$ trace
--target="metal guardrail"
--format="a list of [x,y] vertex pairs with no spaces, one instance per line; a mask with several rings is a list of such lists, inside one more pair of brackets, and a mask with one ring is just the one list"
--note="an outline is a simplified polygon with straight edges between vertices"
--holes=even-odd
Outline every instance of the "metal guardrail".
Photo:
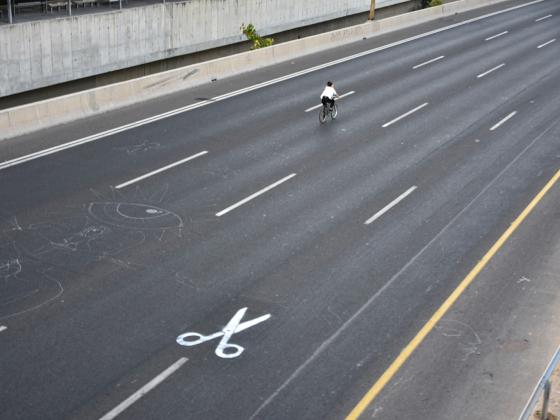
[[560,361],[560,346],[556,351],[535,389],[531,397],[527,403],[519,419],[520,420],[529,420],[533,413],[536,405],[541,395],[541,391],[543,394],[543,404],[540,417],[540,420],[547,420],[548,416],[548,408],[551,386],[550,378]]

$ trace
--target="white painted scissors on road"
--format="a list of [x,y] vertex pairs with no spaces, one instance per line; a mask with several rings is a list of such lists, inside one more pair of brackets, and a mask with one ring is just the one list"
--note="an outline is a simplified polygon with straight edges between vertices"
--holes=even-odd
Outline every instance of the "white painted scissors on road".
[[235,344],[229,343],[230,338],[237,333],[243,331],[268,319],[271,315],[267,314],[251,320],[241,323],[241,321],[245,314],[248,308],[246,307],[237,311],[237,312],[222,330],[213,334],[205,335],[195,332],[189,332],[179,335],[176,340],[179,345],[188,346],[194,346],[219,337],[222,337],[215,351],[216,355],[223,358],[234,358],[239,356],[245,350],[242,346]]

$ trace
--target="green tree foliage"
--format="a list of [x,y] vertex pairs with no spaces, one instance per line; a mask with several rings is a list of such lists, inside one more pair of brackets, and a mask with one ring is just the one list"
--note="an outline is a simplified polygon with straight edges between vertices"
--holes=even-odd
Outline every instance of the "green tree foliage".
[[252,44],[251,50],[257,49],[270,46],[274,43],[274,38],[262,38],[256,31],[254,25],[250,23],[246,27],[243,23],[240,28],[242,32]]
[[444,1],[440,0],[422,0],[422,8],[432,7],[442,5]]

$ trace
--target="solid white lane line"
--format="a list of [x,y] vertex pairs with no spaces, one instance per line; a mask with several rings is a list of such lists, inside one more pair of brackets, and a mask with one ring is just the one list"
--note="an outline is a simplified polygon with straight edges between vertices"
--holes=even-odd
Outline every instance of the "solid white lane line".
[[445,31],[469,24],[484,19],[543,2],[545,0],[535,0],[530,2],[494,12],[417,35],[382,46],[378,47],[336,60],[329,62],[261,83],[241,89],[194,104],[179,108],[157,115],[83,138],[17,158],[0,163],[0,170],[61,151],[103,138],[150,123],[179,114],[239,95],[304,75],[365,56],[417,40]]
[[259,196],[281,184],[296,176],[296,173],[293,173],[283,178],[251,195],[229,207],[215,214],[219,217],[233,210],[238,207]]
[[0,326],[0,332],[7,330],[7,327],[5,326]]
[[376,220],[409,195],[415,190],[417,189],[417,186],[412,186],[412,187],[398,197],[382,209],[376,213],[370,218],[363,223],[367,225],[368,225],[375,221]]
[[493,131],[498,128],[510,119],[517,114],[517,111],[514,111],[490,128],[490,131]]
[[414,66],[411,68],[416,69],[432,63],[440,60],[446,57],[442,55],[443,56],[440,56],[422,63]]
[[503,63],[485,72],[478,75],[477,74],[477,78],[481,78],[495,71],[496,70],[500,69],[501,67],[505,66],[505,63]]
[[112,420],[145,395],[152,390],[189,360],[184,357],[177,361],[172,365],[162,372],[149,382],[116,407],[99,419],[102,420]]
[[179,165],[199,157],[208,153],[208,151],[202,151],[202,152],[168,165],[159,169],[153,171],[118,185],[114,188],[120,189],[137,182],[157,174]]
[[[311,111],[319,108],[322,107],[322,104],[318,104],[318,105],[311,107],[305,110],[305,112],[309,112]],[[355,93],[355,91],[351,91],[339,96],[338,99],[342,99],[343,98],[351,95]]]
[[493,40],[494,39],[502,36],[508,33],[508,31],[504,31],[500,33],[492,36],[485,39],[485,41]]
[[396,118],[382,125],[383,128],[389,127],[389,126],[414,113],[428,105],[427,101],[426,103],[423,104],[415,108]]
[[538,22],[546,19],[552,17],[552,14],[551,14],[544,16],[535,20],[535,22]]
[[537,47],[539,49],[552,43],[556,41],[556,39],[553,39],[549,41],[543,44],[542,44]]

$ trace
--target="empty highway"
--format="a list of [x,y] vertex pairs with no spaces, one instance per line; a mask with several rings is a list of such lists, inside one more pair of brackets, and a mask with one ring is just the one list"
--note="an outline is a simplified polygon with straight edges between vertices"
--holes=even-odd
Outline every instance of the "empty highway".
[[[560,2],[517,0],[353,44],[109,114],[0,143],[0,419],[328,419],[353,418],[400,419],[517,419],[559,341],[560,188]],[[319,96],[327,80],[333,80],[340,95],[338,119],[319,124]]]

